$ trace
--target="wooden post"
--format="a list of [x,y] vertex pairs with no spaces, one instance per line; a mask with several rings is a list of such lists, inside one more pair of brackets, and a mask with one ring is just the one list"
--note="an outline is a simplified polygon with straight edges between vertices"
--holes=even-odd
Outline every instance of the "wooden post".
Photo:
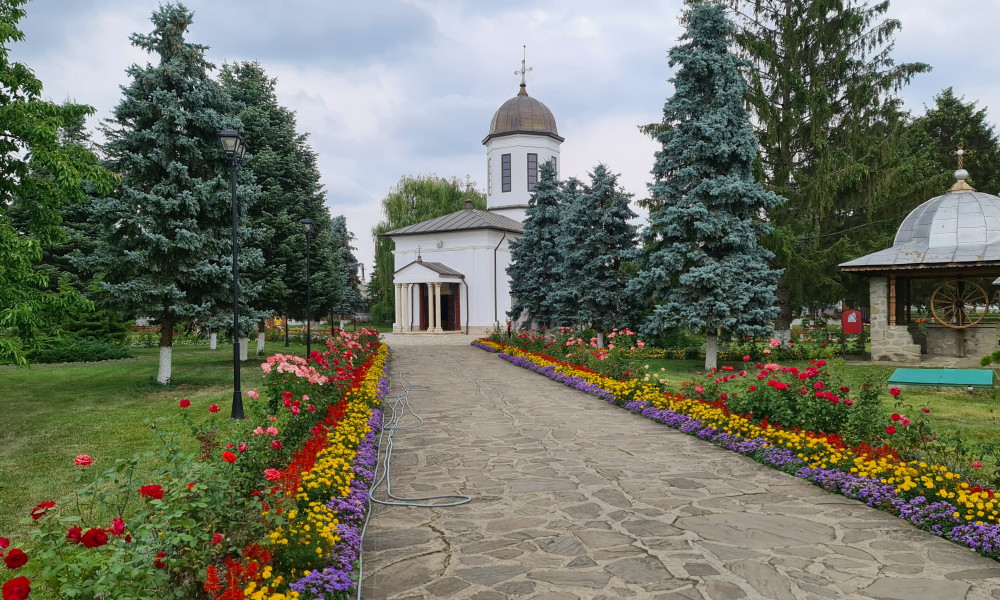
[[889,314],[888,326],[896,325],[896,276],[889,276],[889,300],[888,304]]

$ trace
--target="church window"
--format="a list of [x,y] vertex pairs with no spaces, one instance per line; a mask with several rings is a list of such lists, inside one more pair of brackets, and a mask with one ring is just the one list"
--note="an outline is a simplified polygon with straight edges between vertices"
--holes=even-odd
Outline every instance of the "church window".
[[549,160],[551,162],[555,176],[555,179],[559,179],[558,172],[557,157],[555,156],[551,156]]
[[491,155],[488,159],[488,166],[487,170],[488,178],[488,195],[493,195],[492,184],[493,179],[492,168],[492,159]]
[[538,155],[533,153],[527,153],[527,189],[529,192],[533,190],[537,182],[538,170]]
[[502,180],[502,192],[511,192],[511,154],[502,154],[502,168],[501,172]]

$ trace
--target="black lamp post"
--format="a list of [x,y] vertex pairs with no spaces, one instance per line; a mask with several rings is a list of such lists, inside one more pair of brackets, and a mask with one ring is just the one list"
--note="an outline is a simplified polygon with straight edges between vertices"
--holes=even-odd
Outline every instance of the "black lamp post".
[[306,251],[306,272],[307,294],[307,329],[306,333],[307,355],[307,361],[311,356],[311,279],[310,275],[311,247],[311,239],[314,226],[313,220],[309,218],[305,218],[300,221],[307,238]]
[[238,226],[237,173],[242,162],[246,149],[243,139],[238,132],[232,129],[225,129],[218,133],[219,140],[229,162],[231,171],[231,177],[232,251],[233,309],[233,357],[234,377],[232,410],[231,415],[232,419],[243,419],[244,415],[240,377],[240,359],[239,300],[239,283],[238,260],[239,249],[238,240]]

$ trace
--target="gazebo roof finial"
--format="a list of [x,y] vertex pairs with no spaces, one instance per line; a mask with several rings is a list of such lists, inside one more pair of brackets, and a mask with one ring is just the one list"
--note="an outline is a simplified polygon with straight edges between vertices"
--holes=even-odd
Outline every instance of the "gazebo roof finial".
[[966,182],[969,176],[968,171],[963,168],[964,155],[968,152],[960,144],[956,150],[950,154],[957,157],[957,169],[954,173],[956,181],[949,189],[948,192],[961,191],[974,191],[974,188]]

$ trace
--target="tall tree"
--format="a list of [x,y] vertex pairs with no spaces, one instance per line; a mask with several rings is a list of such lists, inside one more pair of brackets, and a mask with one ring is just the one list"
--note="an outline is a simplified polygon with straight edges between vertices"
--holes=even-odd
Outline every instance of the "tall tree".
[[555,292],[560,288],[563,273],[561,249],[559,245],[560,225],[560,208],[563,203],[564,193],[555,174],[555,167],[551,161],[545,161],[539,170],[539,179],[530,197],[525,219],[523,238],[510,242],[511,262],[507,269],[513,305],[507,314],[513,321],[533,323],[543,327],[559,323],[566,307]]
[[[50,274],[38,268],[44,250],[64,241],[66,236],[61,227],[61,209],[84,200],[83,182],[90,181],[106,191],[114,179],[98,166],[96,156],[82,145],[62,143],[60,133],[94,112],[93,107],[68,103],[57,105],[41,99],[42,83],[25,64],[9,61],[10,44],[25,39],[17,24],[24,15],[23,0],[0,0],[0,361],[26,365],[25,351],[35,346],[41,334],[72,311],[89,308],[89,303],[64,280],[52,290]],[[15,226],[13,214],[20,216]]]
[[636,249],[637,229],[631,221],[637,216],[629,207],[630,195],[619,187],[616,176],[601,163],[590,174],[590,184],[574,194],[564,192],[565,198],[560,220],[560,233],[558,245],[562,256],[562,282],[555,294],[565,308],[562,315],[574,324],[592,327],[598,331],[599,345],[603,346],[604,333],[613,328],[632,326],[638,309],[636,296],[628,291],[627,286],[630,276],[628,269]]
[[913,126],[930,137],[934,144],[934,158],[944,171],[955,164],[954,152],[960,145],[965,149],[964,166],[970,173],[969,183],[978,190],[992,194],[1000,194],[1000,142],[993,126],[988,121],[986,109],[978,109],[976,101],[966,102],[964,98],[956,97],[950,86],[934,98],[935,106],[927,108],[924,114],[915,120]]
[[382,219],[372,230],[375,248],[375,268],[368,288],[372,303],[371,316],[374,323],[391,322],[395,314],[393,286],[394,258],[393,254],[394,244],[390,238],[381,236],[386,232],[462,210],[466,199],[470,199],[475,209],[486,210],[485,195],[474,188],[473,182],[462,183],[456,176],[448,179],[430,175],[426,176],[403,176],[382,201]]
[[[193,14],[182,5],[166,4],[152,13],[153,31],[149,35],[133,34],[132,44],[160,58],[158,65],[131,66],[127,71],[132,80],[103,129],[108,143],[104,146],[110,168],[122,177],[116,195],[93,203],[95,217],[104,227],[102,244],[91,262],[104,276],[104,284],[130,314],[154,318],[161,328],[158,382],[164,385],[170,381],[173,332],[177,325],[212,316],[215,307],[231,302],[231,249],[230,188],[226,164],[218,144],[217,131],[227,127],[239,128],[235,105],[218,83],[209,77],[210,65],[203,56],[207,47],[187,42],[184,35],[192,22]],[[250,171],[242,170],[240,208],[242,220],[256,195]],[[249,245],[241,243],[240,267],[247,272],[261,257]],[[244,227],[240,234],[245,242],[249,233]]]
[[779,331],[789,329],[793,307],[838,300],[843,292],[837,263],[885,246],[902,217],[927,190],[927,181],[934,173],[923,154],[906,140],[905,121],[896,92],[916,75],[931,69],[924,63],[896,64],[891,56],[894,36],[901,26],[898,20],[884,18],[890,2],[859,0],[727,0],[735,10],[737,52],[747,61],[743,70],[749,83],[747,98],[760,143],[760,180],[789,201],[769,215],[775,230],[765,243],[776,253],[776,263],[784,270],[778,289],[780,311],[776,321]]
[[779,273],[768,265],[773,255],[759,244],[758,238],[770,228],[760,219],[784,200],[755,183],[753,174],[757,144],[743,98],[747,86],[739,71],[740,61],[729,50],[733,30],[721,3],[693,1],[685,15],[687,27],[680,44],[670,49],[668,64],[681,66],[672,80],[676,92],[664,104],[664,121],[673,126],[657,133],[662,149],[657,151],[650,190],[655,208],[650,215],[650,224],[645,233],[645,257],[633,289],[643,291],[657,303],[644,328],[654,336],[672,328],[685,327],[707,336],[706,370],[716,366],[718,334],[721,329],[726,335],[767,335],[774,314],[775,286]]
[[[222,65],[220,76],[223,87],[241,107],[238,114],[243,126],[242,133],[254,155],[254,159],[248,166],[261,190],[260,196],[248,211],[251,226],[261,231],[261,236],[255,240],[264,257],[262,270],[252,274],[263,288],[254,303],[262,315],[273,314],[302,318],[306,316],[305,246],[306,240],[300,221],[310,217],[316,224],[312,253],[315,260],[314,267],[325,265],[331,257],[324,255],[331,217],[325,203],[325,192],[321,184],[316,153],[309,147],[307,134],[297,133],[296,113],[278,104],[276,92],[277,80],[268,76],[261,65],[254,61]],[[323,279],[319,291],[313,277],[314,290],[319,298],[340,294],[340,290],[326,289],[342,283],[341,278]],[[313,275],[327,272],[313,268]],[[263,333],[263,318],[257,325]]]
[[345,217],[341,215],[334,218],[331,228],[340,259],[342,274],[341,279],[346,283],[339,303],[332,306],[331,313],[339,315],[351,315],[360,312],[364,309],[364,299],[360,293],[359,262],[353,253],[354,248],[351,244],[355,238],[354,234],[348,231]]

